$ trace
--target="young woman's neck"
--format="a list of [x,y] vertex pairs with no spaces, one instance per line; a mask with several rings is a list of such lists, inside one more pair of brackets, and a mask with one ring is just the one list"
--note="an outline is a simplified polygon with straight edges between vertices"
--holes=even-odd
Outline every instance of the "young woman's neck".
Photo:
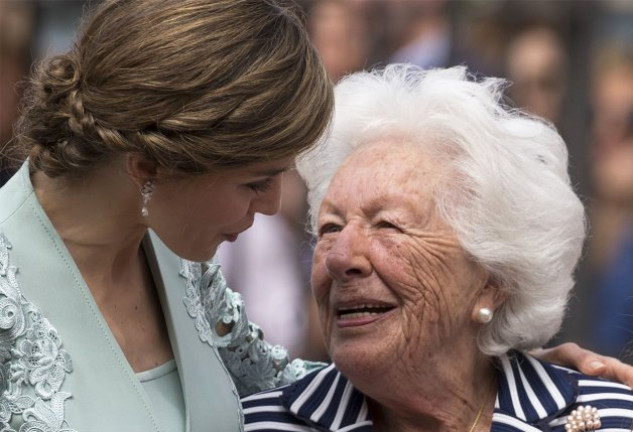
[[139,247],[146,230],[140,213],[141,197],[136,185],[125,172],[122,166],[112,164],[98,168],[82,178],[50,177],[41,172],[34,173],[31,177],[38,200],[71,254],[83,274],[100,280],[106,284],[117,286],[116,279],[125,276],[139,261]]

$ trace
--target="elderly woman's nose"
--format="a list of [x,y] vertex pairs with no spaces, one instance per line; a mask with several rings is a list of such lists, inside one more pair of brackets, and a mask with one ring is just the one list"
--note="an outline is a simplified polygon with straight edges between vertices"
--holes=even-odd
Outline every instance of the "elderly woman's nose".
[[326,256],[326,268],[330,277],[335,280],[345,281],[355,278],[360,278],[368,276],[371,272],[371,263],[367,255],[367,246],[366,239],[359,233],[351,229],[345,229],[340,232]]

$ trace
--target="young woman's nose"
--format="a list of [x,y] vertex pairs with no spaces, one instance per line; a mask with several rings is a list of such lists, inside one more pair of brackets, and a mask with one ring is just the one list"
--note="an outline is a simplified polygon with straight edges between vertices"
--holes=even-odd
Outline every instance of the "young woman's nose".
[[337,234],[332,246],[327,253],[326,260],[326,268],[329,275],[332,279],[340,281],[347,281],[357,278],[361,278],[369,276],[373,270],[368,255],[368,241],[362,230],[354,226],[349,225]]

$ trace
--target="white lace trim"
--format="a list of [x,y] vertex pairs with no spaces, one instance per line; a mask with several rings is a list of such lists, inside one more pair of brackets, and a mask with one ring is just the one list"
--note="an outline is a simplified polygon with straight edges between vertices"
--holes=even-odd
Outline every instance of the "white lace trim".
[[232,376],[241,396],[287,384],[300,378],[312,370],[319,368],[323,364],[296,360],[290,363],[287,351],[284,347],[277,345],[273,346],[264,340],[263,332],[257,325],[248,321],[242,296],[229,288],[220,270],[219,264],[213,262],[201,264],[183,261],[181,274],[186,280],[186,294],[183,300],[189,314],[193,318],[201,340],[212,346],[216,346],[225,365]]
[[62,341],[57,331],[39,311],[37,307],[22,296],[16,277],[18,269],[9,265],[9,252],[11,245],[6,237],[0,232],[0,432],[17,432],[9,425],[13,417],[21,415],[23,421],[18,432],[77,432],[69,427],[64,417],[64,405],[66,400],[71,397],[71,393],[60,391],[66,374],[72,372],[72,361],[67,351],[62,348]]

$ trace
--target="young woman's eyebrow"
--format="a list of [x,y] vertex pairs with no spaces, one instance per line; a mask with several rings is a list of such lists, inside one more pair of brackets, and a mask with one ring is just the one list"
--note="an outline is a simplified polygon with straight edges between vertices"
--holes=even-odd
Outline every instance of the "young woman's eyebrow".
[[256,176],[269,176],[271,177],[284,172],[288,171],[289,170],[288,166],[283,168],[265,168],[258,170],[253,173]]

